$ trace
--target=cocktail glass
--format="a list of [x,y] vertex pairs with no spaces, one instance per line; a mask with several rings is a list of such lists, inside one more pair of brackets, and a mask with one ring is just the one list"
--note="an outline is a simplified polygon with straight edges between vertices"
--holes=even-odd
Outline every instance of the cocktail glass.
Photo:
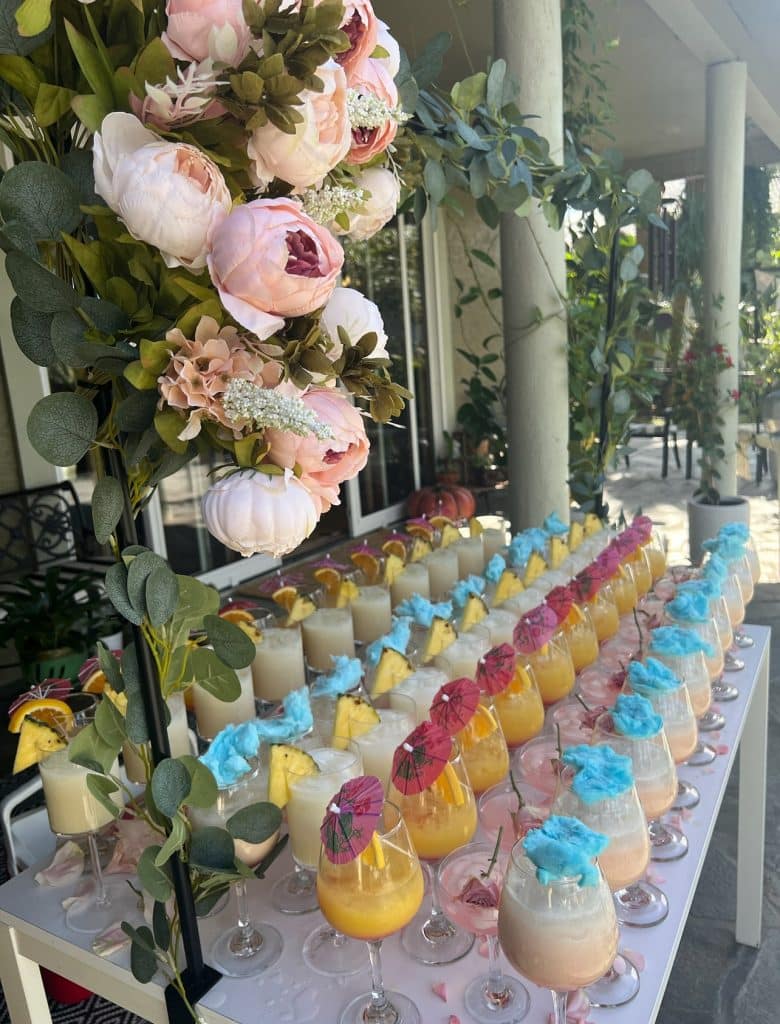
[[489,841],[494,845],[498,835],[499,829],[503,829],[501,843],[502,849],[508,852],[517,840],[522,837],[532,828],[539,827],[550,814],[551,796],[522,779],[507,779],[483,793],[478,800],[478,816],[481,829]]
[[639,546],[632,555],[629,556],[627,563],[632,567],[638,596],[642,598],[651,590],[654,580],[648,553],[644,546]]
[[652,534],[651,539],[644,547],[647,554],[654,583],[665,575],[666,569],[666,547],[663,538],[659,532],[654,530]]
[[[607,712],[598,718],[594,728],[593,741],[606,743],[617,752],[631,758],[636,790],[645,816],[650,823],[658,822],[663,814],[672,806],[677,788],[677,774],[665,733],[662,728],[655,736],[643,738],[623,736],[615,732],[611,714]],[[663,921],[668,916],[668,900],[659,888],[644,880],[639,880],[614,893],[617,917],[621,924],[639,927],[650,927]]]
[[[225,975],[231,977],[250,977],[272,966],[281,956],[283,941],[280,932],[268,922],[252,922],[248,905],[246,880],[242,878],[233,884],[237,905],[237,926],[218,937],[211,950],[211,958],[215,966]],[[194,828],[217,826],[224,829],[227,822],[235,813],[261,799],[262,782],[258,769],[255,765],[252,770],[243,776],[234,785],[218,789],[216,802],[209,808],[187,808]],[[234,856],[250,868],[256,867],[275,845],[275,835],[264,841],[256,844],[234,838]]]
[[355,644],[351,609],[347,608],[319,608],[306,618],[301,624],[304,652],[307,665],[315,672],[331,671],[333,657],[340,656],[355,657]]
[[475,937],[452,923],[441,909],[438,878],[440,864],[444,857],[473,838],[477,825],[476,803],[458,744],[453,741],[447,769],[429,786],[417,794],[401,794],[390,780],[389,797],[400,808],[418,857],[428,865],[431,882],[431,903],[430,912],[417,918],[404,929],[401,938],[402,947],[413,958],[427,964],[443,964],[453,962],[468,954]]
[[416,715],[416,724],[420,724],[428,719],[432,702],[441,686],[448,682],[448,674],[432,666],[420,667],[404,680],[388,692],[389,706],[397,710],[407,711],[409,707],[408,700],[413,701]]
[[350,719],[350,735],[361,757],[364,773],[379,778],[386,791],[392,768],[392,764],[395,751],[416,725],[416,711],[414,701],[410,698],[397,695],[392,708],[376,708],[380,722],[365,732],[358,731],[364,727],[360,719]]
[[[118,808],[116,816],[92,795],[86,783],[92,772],[70,760],[71,743],[81,731],[94,721],[97,703],[92,695],[80,694],[68,700],[73,710],[70,715],[48,714],[47,722],[67,745],[53,752],[47,745],[40,750],[39,769],[50,827],[55,834],[63,836],[86,835],[94,884],[93,896],[77,900],[66,913],[66,924],[74,931],[86,934],[100,932],[127,913],[127,901],[121,897],[129,891],[125,882],[108,886],[103,876],[95,834],[116,817],[122,807],[121,790],[117,789],[111,798]],[[114,763],[111,775],[118,776],[118,763]]]
[[617,954],[618,930],[613,901],[608,887],[600,873],[597,885],[581,886],[579,877],[566,877],[548,884],[539,883],[535,867],[524,853],[523,842],[519,841],[513,848],[504,881],[499,911],[498,932],[503,951],[514,968],[533,983],[551,989],[555,1024],[566,1024],[568,995],[571,990],[590,985],[605,974]]
[[736,646],[735,639],[740,627],[744,621],[746,613],[742,589],[737,573],[729,573],[722,584],[722,599],[728,618],[731,643],[725,650],[724,656],[725,660],[724,671],[734,672],[744,670],[745,662],[732,651],[732,647]]
[[293,769],[289,774],[289,798],[286,808],[287,821],[294,869],[277,881],[272,890],[272,901],[275,908],[283,913],[296,914],[311,912],[318,908],[316,892],[316,874],[320,845],[320,826],[327,807],[328,800],[346,781],[359,775],[362,769],[360,756],[355,749],[336,750],[326,746],[307,751],[321,769],[318,775],[296,773]]
[[533,671],[543,703],[547,706],[564,698],[572,691],[576,678],[575,668],[567,645],[554,637],[539,649],[524,655]]
[[428,570],[430,594],[432,601],[444,601],[459,577],[458,568],[458,556],[454,546],[435,550],[423,560]]
[[262,704],[275,704],[283,700],[287,693],[306,685],[306,674],[300,625],[289,628],[270,627],[263,630],[261,642],[257,645],[255,658],[252,665],[252,675],[255,698]]
[[481,702],[483,710],[474,715],[466,727],[456,733],[455,738],[460,748],[468,777],[474,794],[478,795],[500,782],[507,774],[509,767],[509,756],[507,744],[493,698],[484,695]]
[[587,603],[597,635],[600,644],[617,634],[619,627],[619,615],[612,583],[606,581]]
[[586,605],[576,610],[580,613],[570,622],[568,618],[563,622],[563,628],[576,674],[591,665],[599,658],[599,639],[589,607]]
[[560,773],[562,766],[560,759],[561,754],[556,734],[544,734],[533,738],[513,753],[512,766],[516,778],[520,777],[552,800],[558,790]]
[[490,648],[490,637],[488,631],[475,626],[471,631],[462,634],[447,648],[433,659],[433,664],[446,673],[448,680],[463,678],[475,679],[479,661],[487,652]]
[[355,645],[360,646],[369,644],[390,631],[392,627],[391,595],[388,587],[381,585],[359,587],[358,594],[351,603],[351,608]]
[[239,697],[233,701],[222,701],[196,682],[191,689],[198,735],[208,742],[229,724],[236,724],[254,719],[256,715],[255,696],[251,666],[236,671],[240,686]]
[[[487,939],[488,957],[488,972],[471,980],[466,987],[464,994],[465,1005],[471,1017],[480,1024],[514,1024],[525,1019],[531,1004],[527,989],[518,979],[505,975],[500,966],[498,931],[498,906],[487,906],[464,899],[464,889],[474,880],[480,882],[494,851],[494,843],[470,843],[448,855],[442,862],[440,870],[440,887],[443,907],[450,919],[476,936]],[[500,892],[503,881],[507,854],[502,850],[490,871],[489,881],[495,883]]]
[[752,578],[754,585],[758,583],[761,577],[761,569],[759,555],[753,538],[749,535],[746,545],[746,555],[750,569]]
[[507,687],[493,698],[495,706],[508,746],[512,748],[517,747],[538,735],[544,724],[544,707],[534,673],[529,664],[523,664],[522,656],[517,662],[514,675]]
[[703,640],[708,644],[712,651],[712,655],[705,654],[705,660],[712,688],[713,698],[721,702],[733,700],[739,695],[737,689],[724,682],[722,678],[725,665],[725,660],[719,631],[714,617],[710,617],[703,622],[693,622],[675,619],[672,615],[667,615],[669,621],[674,625],[692,630]]
[[337,931],[354,939],[367,941],[371,968],[371,992],[351,1000],[338,1019],[338,1024],[421,1024],[421,1016],[415,1004],[400,992],[385,990],[381,970],[381,946],[383,939],[403,928],[413,919],[423,901],[424,885],[421,867],[399,808],[390,802],[385,802],[376,835],[381,848],[383,864],[379,865],[375,854],[366,859],[363,854],[345,863],[333,864],[321,850],[317,878],[317,890],[320,906],[326,919]]
[[[598,860],[600,869],[612,893],[621,893],[642,878],[648,866],[650,850],[646,820],[635,785],[618,795],[587,803],[579,798],[568,786],[571,776],[567,769],[562,776],[563,785],[552,808],[552,813],[579,818],[588,827],[609,837],[610,843]],[[603,977],[587,988],[587,995],[593,1005],[603,1007],[615,1007],[627,1004],[637,995],[640,985],[639,974],[633,963],[624,956],[625,969],[617,971],[613,964]]]
[[617,573],[611,578],[610,583],[619,616],[630,615],[637,606],[639,598],[634,570],[634,566],[630,564],[623,564],[619,569]]

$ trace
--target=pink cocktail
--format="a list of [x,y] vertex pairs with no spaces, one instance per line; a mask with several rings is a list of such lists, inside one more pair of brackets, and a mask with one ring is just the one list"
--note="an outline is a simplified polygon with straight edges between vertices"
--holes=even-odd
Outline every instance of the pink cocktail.
[[[538,827],[549,815],[551,796],[522,779],[516,779],[513,786],[512,780],[506,780],[482,794],[478,802],[479,821],[483,832],[490,841],[495,843],[500,828],[503,828],[501,844],[503,850],[509,851],[517,840],[525,835],[530,829]],[[521,808],[516,789],[524,802]]]

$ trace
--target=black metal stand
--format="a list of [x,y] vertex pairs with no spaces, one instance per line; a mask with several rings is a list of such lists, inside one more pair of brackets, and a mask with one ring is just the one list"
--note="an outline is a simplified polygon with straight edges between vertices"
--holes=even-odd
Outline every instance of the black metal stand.
[[[187,966],[182,976],[188,1001],[193,1006],[222,976],[203,962],[195,904],[188,869],[177,853],[168,862],[170,868],[179,915],[182,943]],[[149,737],[153,765],[171,756],[165,720],[163,700],[152,656],[140,627],[132,625],[132,634],[138,661],[140,686]],[[122,486],[124,501],[123,516],[116,530],[120,549],[139,543],[121,457],[117,451],[109,450],[106,455],[110,473]],[[176,989],[169,985],[166,990],[166,1004],[170,1024],[192,1024],[192,1014]]]

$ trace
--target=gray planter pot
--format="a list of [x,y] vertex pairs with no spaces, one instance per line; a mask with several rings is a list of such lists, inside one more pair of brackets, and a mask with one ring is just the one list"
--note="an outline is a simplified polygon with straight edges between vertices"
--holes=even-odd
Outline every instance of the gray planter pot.
[[742,522],[750,526],[750,506],[746,498],[740,497],[721,498],[721,503],[717,505],[702,504],[698,499],[688,499],[689,533],[689,551],[691,562],[696,565],[701,563],[704,553],[702,546],[703,542],[716,536],[722,526],[730,522]]

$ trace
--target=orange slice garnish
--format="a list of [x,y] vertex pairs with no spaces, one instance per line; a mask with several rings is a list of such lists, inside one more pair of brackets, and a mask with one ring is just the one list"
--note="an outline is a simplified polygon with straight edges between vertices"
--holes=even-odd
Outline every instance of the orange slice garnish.
[[378,581],[381,568],[379,559],[374,555],[369,552],[361,551],[355,551],[350,556],[351,560],[364,574],[368,583],[372,584]]
[[273,601],[282,607],[285,611],[290,612],[298,596],[297,588],[290,586],[283,586],[275,591],[272,595]]
[[314,570],[313,574],[316,580],[323,585],[329,594],[335,594],[338,590],[342,577],[339,571],[331,567],[326,566],[322,566]]
[[43,698],[27,701],[19,706],[10,717],[8,728],[11,733],[19,733],[25,719],[29,716],[50,726],[62,722],[64,726],[72,719],[73,715],[71,708],[65,702],[55,698]]

